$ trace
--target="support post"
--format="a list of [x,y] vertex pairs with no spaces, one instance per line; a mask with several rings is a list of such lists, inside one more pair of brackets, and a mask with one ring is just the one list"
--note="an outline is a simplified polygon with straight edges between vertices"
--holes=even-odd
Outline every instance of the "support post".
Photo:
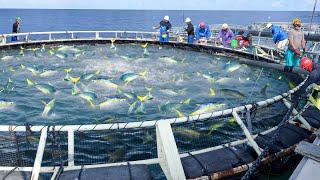
[[[313,129],[309,123],[300,115],[299,115],[298,111],[294,108],[293,108],[292,112],[296,117],[297,115],[297,118],[307,129],[311,131]],[[290,109],[292,105],[289,101],[284,98],[283,101],[285,105],[288,109]]]
[[68,165],[69,167],[74,166],[74,132],[73,130],[69,130],[68,133]]
[[241,119],[237,113],[238,112],[233,112],[232,114],[236,121],[243,131],[249,142],[258,155],[262,154],[261,153],[260,149],[256,142],[254,140],[252,136],[246,127]]
[[44,151],[46,143],[47,135],[47,133],[48,127],[44,127],[41,131],[41,134],[38,147],[36,156],[34,164],[32,171],[32,173],[31,180],[37,180],[39,179],[39,175],[42,161]]
[[186,179],[182,165],[178,151],[174,137],[171,127],[170,122],[168,121],[159,121],[156,126],[157,146],[158,155],[159,163],[165,175],[168,180],[184,180]]
[[99,39],[100,37],[99,36],[99,32],[96,32],[95,35],[95,39]]
[[249,132],[252,133],[252,124],[251,115],[249,110],[247,110],[246,113],[246,119]]

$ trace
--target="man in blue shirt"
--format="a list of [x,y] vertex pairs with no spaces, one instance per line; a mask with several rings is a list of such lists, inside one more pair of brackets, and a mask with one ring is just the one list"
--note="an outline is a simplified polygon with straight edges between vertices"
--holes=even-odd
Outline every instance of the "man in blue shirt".
[[288,36],[286,32],[280,27],[272,24],[273,23],[268,23],[266,27],[271,30],[273,36],[273,40],[276,45],[276,49],[279,50],[285,50],[285,49],[288,44]]
[[203,44],[207,43],[207,40],[211,37],[211,33],[209,27],[210,26],[208,26],[203,22],[201,22],[196,29],[196,39],[198,42],[199,43],[205,43]]

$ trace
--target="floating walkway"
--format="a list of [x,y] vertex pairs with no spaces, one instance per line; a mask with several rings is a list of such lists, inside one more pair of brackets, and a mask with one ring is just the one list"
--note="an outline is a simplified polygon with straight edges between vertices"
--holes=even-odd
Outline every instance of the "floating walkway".
[[[299,69],[294,69],[294,73],[288,75],[296,77],[301,83],[290,91],[260,102],[254,102],[239,107],[188,117],[135,122],[107,124],[52,126],[27,126],[0,125],[0,179],[53,179],[143,179],[153,179],[152,166],[160,165],[162,171],[155,174],[164,172],[165,177],[170,180],[182,179],[217,179],[240,176],[252,167],[256,158],[266,150],[270,150],[267,156],[261,160],[262,167],[273,163],[282,164],[282,159],[295,155],[294,150],[301,141],[313,142],[315,137],[314,133],[320,126],[320,111],[309,103],[300,109],[295,109],[291,103],[293,95],[304,84],[306,72]],[[151,32],[105,31],[69,31],[67,32],[46,32],[11,34],[7,34],[0,45],[0,49],[6,50],[23,46],[38,46],[42,44],[72,44],[95,43],[108,43],[114,40],[118,43],[129,43],[134,42],[138,43],[149,42],[157,45],[157,33]],[[147,130],[154,131],[156,136],[153,147],[156,151],[156,158],[146,159],[138,159],[122,162],[115,159],[108,162],[89,163],[83,160],[90,155],[81,150],[90,143],[96,143],[95,138],[105,137],[105,142],[114,140],[107,135],[116,132],[125,133],[130,130],[136,133]],[[243,133],[243,139],[191,152],[180,152],[173,128],[192,123],[196,126],[202,123],[210,121],[215,122],[221,122],[232,117]],[[242,63],[282,70],[281,57],[276,56],[273,49],[255,44],[252,51],[238,50],[217,46],[213,40],[207,45],[190,45],[178,41],[179,37],[173,37],[171,42],[164,45],[176,48],[200,51],[210,54],[216,54],[235,57]],[[281,117],[278,117],[279,123],[283,117],[290,117],[283,123],[259,133],[254,134],[253,123],[255,117],[260,116],[264,121],[273,120],[277,117],[268,117],[268,108],[276,108],[283,112]],[[13,36],[18,36],[25,41],[12,43],[7,41]],[[123,155],[125,150],[119,148],[114,151],[111,157]]]

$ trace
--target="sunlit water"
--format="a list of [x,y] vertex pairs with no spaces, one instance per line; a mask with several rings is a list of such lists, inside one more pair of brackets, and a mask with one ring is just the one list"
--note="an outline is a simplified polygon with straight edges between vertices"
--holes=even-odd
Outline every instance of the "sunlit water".
[[[214,56],[203,53],[166,47],[160,50],[158,46],[149,45],[146,50],[138,44],[128,44],[124,45],[116,44],[116,49],[111,49],[109,44],[104,45],[83,45],[57,50],[63,46],[48,47],[35,49],[11,50],[2,52],[0,81],[3,90],[0,94],[1,101],[13,102],[14,104],[0,110],[1,124],[80,124],[87,124],[152,120],[190,115],[207,104],[223,104],[220,108],[214,110],[239,106],[250,102],[262,100],[279,94],[289,89],[285,77],[275,71],[244,65],[240,65],[232,58]],[[51,99],[56,99],[54,105],[46,117],[42,115],[45,107],[44,102],[48,103]],[[56,90],[46,95],[38,89],[36,85],[49,85]],[[93,105],[80,95],[87,92],[95,93],[96,97],[92,100]],[[127,84],[121,76],[126,73],[135,73],[136,77]],[[108,80],[118,86],[118,88],[99,83],[99,80]],[[67,77],[83,77],[75,85]],[[107,106],[99,105],[112,98],[118,100]],[[27,79],[35,84],[28,86]],[[13,81],[8,86],[8,77]],[[84,77],[85,74],[91,74],[91,77]],[[72,70],[67,74],[66,69]],[[76,87],[77,91],[72,94]],[[32,69],[36,71],[32,73]]]

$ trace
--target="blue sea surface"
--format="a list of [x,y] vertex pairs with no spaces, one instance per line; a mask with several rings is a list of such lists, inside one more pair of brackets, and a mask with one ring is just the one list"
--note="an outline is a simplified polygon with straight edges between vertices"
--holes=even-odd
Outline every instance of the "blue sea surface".
[[[18,16],[22,18],[22,25],[21,32],[51,31],[78,30],[126,30],[153,31],[152,27],[157,24],[158,24],[165,15],[169,15],[171,19],[170,20],[173,26],[183,26],[183,22],[186,17],[191,17],[194,23],[197,24],[203,21],[209,24],[219,24],[223,23],[247,25],[257,22],[265,22],[269,21],[276,22],[290,22],[292,19],[297,17],[301,18],[303,22],[310,23],[312,12],[300,11],[221,11],[177,10],[63,10],[31,9],[0,9],[0,33],[10,33],[12,29],[12,25],[16,17]],[[314,22],[320,22],[319,16],[315,16]]]

